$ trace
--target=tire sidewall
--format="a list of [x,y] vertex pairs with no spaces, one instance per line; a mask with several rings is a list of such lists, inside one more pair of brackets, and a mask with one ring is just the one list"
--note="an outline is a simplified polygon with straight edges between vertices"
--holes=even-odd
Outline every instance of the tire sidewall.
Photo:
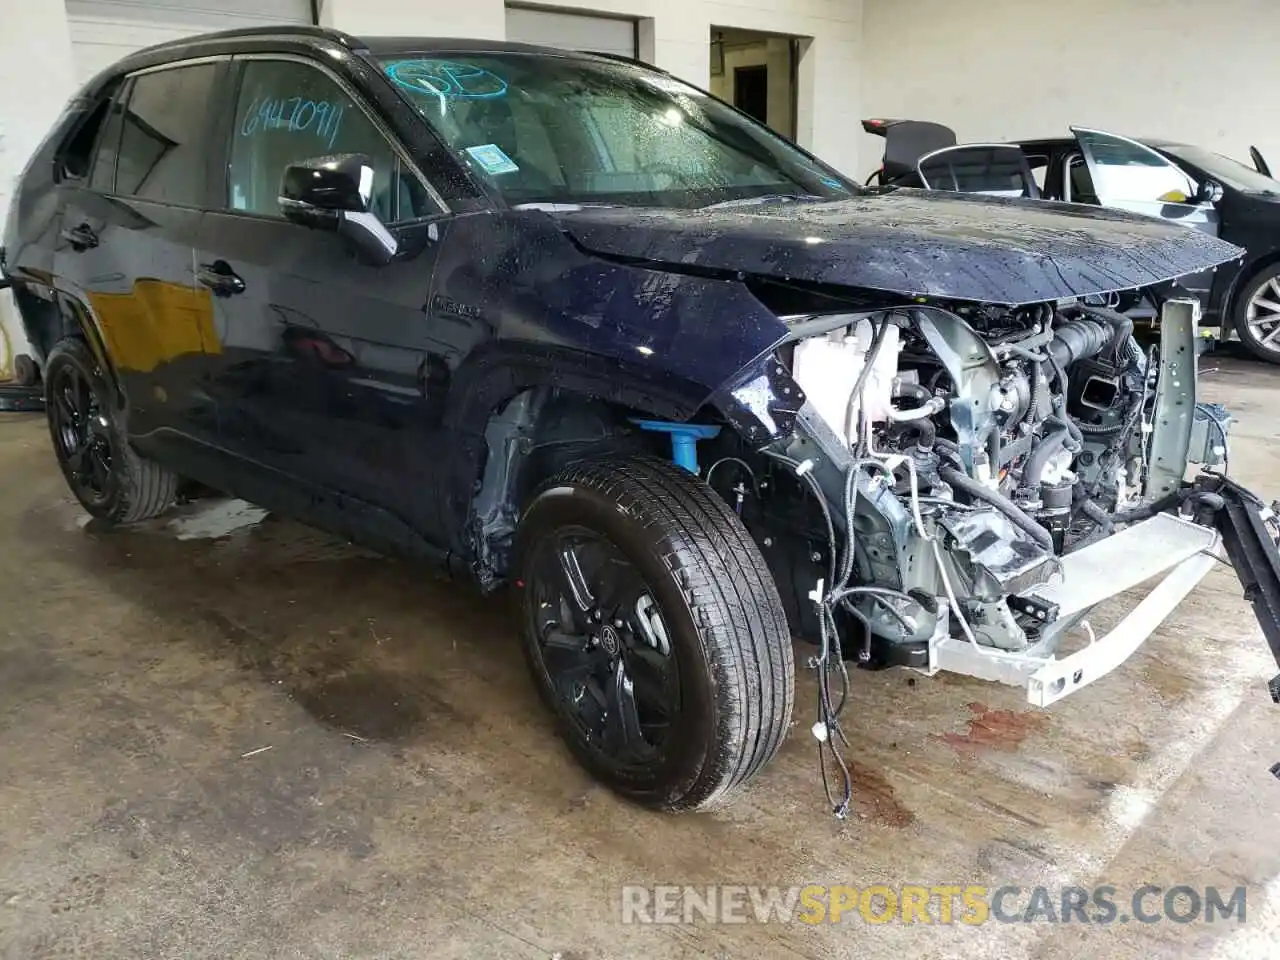
[[516,544],[516,563],[521,583],[530,584],[532,546],[538,541],[565,528],[584,527],[607,538],[640,573],[658,605],[676,658],[681,700],[680,713],[663,747],[665,756],[661,764],[638,773],[603,762],[597,751],[585,744],[570,712],[552,688],[538,652],[539,639],[533,634],[532,590],[519,589],[521,642],[539,691],[554,713],[565,740],[583,765],[617,790],[639,801],[669,806],[691,792],[713,760],[712,752],[720,738],[717,696],[718,683],[689,602],[667,561],[674,550],[670,540],[646,527],[642,516],[588,485],[557,483],[542,490],[534,499],[521,521]]
[[1273,348],[1262,345],[1249,328],[1247,313],[1249,302],[1257,293],[1261,287],[1280,275],[1280,264],[1273,264],[1264,268],[1249,279],[1239,291],[1233,307],[1233,318],[1236,331],[1242,342],[1252,355],[1267,362],[1280,364],[1280,348]]
[[[47,424],[56,459],[68,486],[81,504],[90,514],[101,519],[113,521],[127,512],[130,494],[128,472],[123,466],[127,454],[127,442],[119,426],[111,388],[102,375],[99,365],[86,345],[76,339],[61,341],[51,352],[46,360],[44,375]],[[61,445],[54,419],[54,392],[64,368],[73,367],[86,379],[106,420],[112,455],[112,466],[107,479],[107,492],[101,500],[87,499],[61,453]]]

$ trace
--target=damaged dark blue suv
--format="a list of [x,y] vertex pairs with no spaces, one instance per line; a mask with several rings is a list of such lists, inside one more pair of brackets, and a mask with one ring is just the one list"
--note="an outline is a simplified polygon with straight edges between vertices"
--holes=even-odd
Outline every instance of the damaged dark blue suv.
[[[1185,483],[1187,463],[1222,464],[1230,417],[1195,402],[1195,303],[1166,301],[1160,347],[1141,350],[1115,296],[1235,259],[1238,249],[1192,230],[1098,209],[900,190],[873,195],[716,99],[662,72],[602,57],[480,41],[357,38],[318,29],[277,29],[209,35],[143,51],[99,75],[76,96],[25,170],[8,222],[3,264],[42,370],[53,447],[70,487],[90,514],[124,524],[163,512],[191,480],[383,549],[430,559],[490,590],[509,583],[520,604],[524,648],[536,680],[576,756],[615,790],[671,811],[709,807],[761,770],[786,736],[793,707],[793,635],[812,641],[819,695],[813,724],[836,813],[848,808],[846,662],[972,674],[1022,686],[1043,707],[1118,667],[1222,554],[1238,568],[1272,645],[1280,644],[1280,590],[1270,510],[1212,468]],[[1066,655],[1093,605],[1156,576],[1161,585],[1109,635]]]

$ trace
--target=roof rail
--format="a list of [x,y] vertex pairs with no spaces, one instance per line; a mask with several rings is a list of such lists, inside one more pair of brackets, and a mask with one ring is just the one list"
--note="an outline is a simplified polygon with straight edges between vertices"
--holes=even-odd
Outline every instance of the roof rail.
[[247,27],[192,35],[168,41],[139,50],[137,53],[151,53],[213,42],[243,38],[277,36],[288,36],[311,37],[333,41],[352,51],[367,49],[365,43],[358,38],[345,32],[322,26],[301,24],[282,24],[262,27]]

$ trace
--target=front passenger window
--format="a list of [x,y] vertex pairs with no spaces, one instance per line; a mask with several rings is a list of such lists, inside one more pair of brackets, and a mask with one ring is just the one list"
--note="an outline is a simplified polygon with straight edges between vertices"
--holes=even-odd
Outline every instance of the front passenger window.
[[287,166],[314,157],[351,153],[365,154],[374,162],[373,211],[386,224],[421,217],[431,212],[423,187],[414,175],[403,168],[387,139],[339,84],[317,68],[293,61],[249,60],[244,65],[230,152],[227,204],[229,209],[280,218],[278,199],[282,177]]

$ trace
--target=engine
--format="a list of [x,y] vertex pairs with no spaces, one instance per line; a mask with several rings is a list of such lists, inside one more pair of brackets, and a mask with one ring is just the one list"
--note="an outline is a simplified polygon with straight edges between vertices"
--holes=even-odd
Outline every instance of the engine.
[[[1134,505],[1144,477],[1142,420],[1150,399],[1146,358],[1133,337],[1131,320],[1103,307],[1072,303],[1011,309],[989,306],[919,307],[822,320],[820,328],[797,338],[789,357],[791,375],[806,394],[809,434],[822,433],[844,463],[832,464],[803,438],[725,493],[761,544],[799,635],[843,637],[863,662],[926,666],[929,640],[941,631],[965,635],[980,645],[1022,652],[1032,647],[1056,613],[1036,600],[1035,589],[1055,574],[1060,556],[1112,531],[1112,517]],[[825,493],[815,479],[826,468]],[[806,462],[814,464],[814,476],[804,476]],[[846,487],[832,497],[832,482]]]
[[796,345],[792,372],[827,425],[838,425],[849,446],[894,452],[911,459],[928,498],[952,499],[954,481],[973,489],[960,474],[1010,499],[1051,533],[1056,553],[1064,552],[1074,535],[1087,534],[1104,514],[1125,508],[1131,500],[1143,466],[1135,442],[1147,393],[1145,358],[1132,335],[1132,322],[1122,315],[1098,307],[1076,306],[1016,312],[985,308],[957,312],[969,327],[948,329],[945,317],[917,316],[914,322],[866,319]]

